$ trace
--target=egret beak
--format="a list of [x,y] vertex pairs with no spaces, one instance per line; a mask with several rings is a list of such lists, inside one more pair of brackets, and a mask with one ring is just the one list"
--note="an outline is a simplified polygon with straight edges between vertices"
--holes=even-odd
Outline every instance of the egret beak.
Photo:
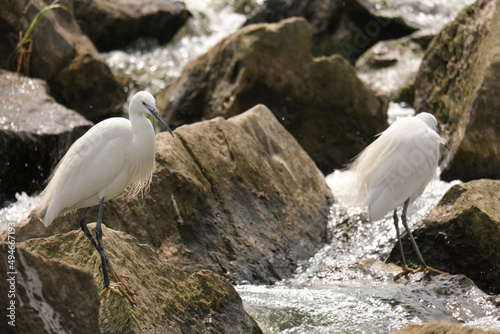
[[451,153],[451,149],[447,143],[445,141],[444,145]]
[[158,120],[169,133],[174,137],[174,136],[171,130],[164,119],[162,118],[157,109],[157,108],[146,103],[143,103],[143,104],[148,110],[153,117]]

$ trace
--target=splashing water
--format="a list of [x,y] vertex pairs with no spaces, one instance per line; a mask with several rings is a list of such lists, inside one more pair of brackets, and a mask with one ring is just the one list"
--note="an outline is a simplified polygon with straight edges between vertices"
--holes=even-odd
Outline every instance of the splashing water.
[[118,50],[101,54],[118,77],[129,79],[129,96],[140,90],[147,90],[155,95],[165,88],[170,81],[180,75],[185,65],[206,51],[227,35],[236,31],[246,20],[244,15],[236,13],[230,4],[222,5],[220,10],[216,9],[215,1],[187,0],[184,3],[193,16],[188,20],[187,24],[178,34],[170,44],[163,46],[153,39],[140,39],[124,50]]
[[[419,323],[443,320],[468,324],[484,329],[500,329],[500,314],[493,296],[485,294],[463,275],[449,275],[426,276],[419,274],[411,276],[409,280],[392,281],[393,276],[401,270],[398,266],[383,263],[383,259],[397,241],[391,213],[378,222],[369,222],[363,208],[349,208],[341,200],[331,207],[329,226],[332,236],[332,241],[311,258],[300,265],[294,278],[281,282],[274,286],[262,286],[246,285],[237,287],[247,311],[259,324],[265,333],[389,333],[411,322]],[[409,209],[409,225],[414,229],[448,189],[459,181],[450,182],[436,181],[429,185],[423,194]],[[341,195],[347,172],[336,171],[325,178],[335,196]]]
[[22,194],[16,193],[15,197],[17,201],[12,203],[5,207],[0,209],[0,232],[7,229],[9,225],[12,226],[16,224],[22,220],[29,215],[30,211],[37,205],[39,201],[39,197],[32,197],[28,196],[25,192],[20,193]]
[[[500,329],[500,314],[493,296],[485,294],[463,275],[451,275],[425,276],[419,273],[406,280],[393,281],[394,275],[400,271],[400,267],[384,263],[384,259],[396,242],[396,234],[391,213],[379,221],[369,222],[365,208],[349,208],[345,194],[345,185],[352,175],[348,172],[336,171],[325,178],[338,202],[331,207],[328,225],[331,235],[331,242],[323,247],[316,255],[300,264],[294,277],[272,286],[245,285],[236,287],[243,300],[246,310],[259,324],[265,333],[390,333],[412,322],[419,323],[442,320],[467,324],[483,329]],[[449,183],[437,180],[429,184],[424,192],[408,210],[409,227],[413,230],[421,225],[423,219],[447,190],[460,181]],[[391,103],[389,122],[413,115],[415,110]]]

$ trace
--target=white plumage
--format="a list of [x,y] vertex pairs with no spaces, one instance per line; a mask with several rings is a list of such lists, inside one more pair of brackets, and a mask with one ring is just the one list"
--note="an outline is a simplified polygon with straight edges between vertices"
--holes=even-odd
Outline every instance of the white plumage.
[[437,121],[431,114],[421,113],[416,116],[399,120],[395,122],[387,129],[357,157],[349,168],[354,174],[354,183],[352,191],[357,202],[367,206],[370,219],[375,221],[381,219],[389,212],[402,205],[408,198],[411,205],[423,192],[427,184],[434,178],[438,164],[440,144],[447,145],[437,132]]
[[155,135],[152,123],[145,117],[148,113],[154,116],[170,131],[168,127],[156,110],[154,97],[150,93],[142,91],[136,94],[131,100],[129,110],[130,120],[118,117],[105,120],[95,125],[83,136],[73,144],[56,168],[46,188],[41,195],[41,201],[36,211],[45,226],[49,226],[58,215],[78,209],[98,205],[101,199],[109,200],[115,197],[128,187],[133,196],[149,185],[155,162]]
[[[444,145],[449,149],[446,143],[437,132],[437,121],[433,115],[426,113],[421,113],[414,117],[399,120],[394,123],[360,154],[350,166],[354,182],[352,188],[351,198],[367,207],[370,220],[375,221],[381,219],[390,211],[394,209],[393,217],[400,250],[403,271],[393,278],[397,279],[409,273],[424,272],[433,272],[445,275],[445,272],[427,266],[420,252],[407,223],[406,213],[408,206],[416,200],[423,192],[428,183],[435,177],[438,164],[440,144]],[[411,269],[407,266],[398,225],[397,208],[403,206],[401,220],[418,258],[420,265],[418,269]]]

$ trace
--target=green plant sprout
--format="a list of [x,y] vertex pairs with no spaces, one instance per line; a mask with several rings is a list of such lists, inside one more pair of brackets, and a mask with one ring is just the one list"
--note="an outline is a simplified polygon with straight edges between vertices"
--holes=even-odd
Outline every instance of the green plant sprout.
[[32,49],[33,40],[29,37],[36,26],[45,16],[49,12],[53,9],[60,8],[70,12],[66,6],[58,4],[59,0],[56,0],[44,8],[35,16],[27,30],[23,35],[22,31],[19,32],[19,41],[15,48],[14,52],[9,58],[8,63],[10,63],[13,59],[17,59],[17,67],[16,72],[19,73],[21,69],[22,65],[24,65],[25,73],[27,77],[29,74],[29,64],[30,56]]

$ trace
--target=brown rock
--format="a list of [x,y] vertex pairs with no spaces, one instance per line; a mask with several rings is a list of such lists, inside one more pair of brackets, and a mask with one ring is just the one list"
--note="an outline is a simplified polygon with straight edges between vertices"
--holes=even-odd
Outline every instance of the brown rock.
[[470,326],[459,324],[451,323],[443,321],[433,322],[421,324],[421,325],[412,323],[408,325],[402,329],[395,331],[394,334],[460,334],[500,334],[500,331],[494,330],[483,330]]
[[77,0],[72,3],[75,16],[79,22],[84,33],[88,35],[100,51],[107,51],[123,47],[140,37],[153,37],[158,39],[161,44],[170,41],[180,27],[182,27],[190,15],[182,1],[164,0],[132,1],[126,0]]
[[[5,333],[101,333],[98,321],[99,309],[99,294],[92,275],[86,270],[55,260],[47,259],[30,251],[3,241],[0,245],[0,278],[2,282],[0,286],[0,303],[4,316],[0,324],[0,332]],[[9,306],[12,309],[5,313]]]
[[43,183],[48,177],[53,169],[72,143],[93,125],[76,112],[56,103],[53,98],[48,95],[48,88],[45,81],[26,77],[10,72],[0,70],[0,202],[13,199],[16,192],[25,192],[29,194],[43,190]]
[[[209,271],[200,271],[189,275],[170,264],[169,259],[159,254],[148,245],[140,244],[137,239],[124,233],[103,227],[103,242],[107,256],[119,274],[131,276],[126,283],[135,293],[134,300],[137,306],[132,306],[128,300],[113,292],[106,293],[101,300],[99,322],[103,332],[120,333],[201,333],[205,332],[218,333],[262,333],[252,318],[244,311],[241,299],[231,284],[224,278]],[[94,279],[98,282],[99,292],[104,288],[102,274],[99,269],[100,256],[82,231],[73,231],[46,238],[34,239],[24,242],[21,247],[51,259],[56,259],[91,270]],[[88,292],[88,299],[97,300],[100,296],[95,288]],[[82,289],[80,280],[71,281],[73,289]],[[55,274],[49,271],[44,273],[44,278],[51,279]],[[85,319],[94,326],[98,325],[97,319]],[[67,279],[64,271],[58,271],[63,278],[61,280]],[[89,224],[89,230],[93,232],[96,224]],[[83,331],[80,333],[95,333],[98,331]]]
[[500,2],[493,0],[480,0],[464,9],[452,23],[448,24],[430,44],[422,62],[415,84],[415,107],[418,112],[426,111],[435,114],[440,124],[445,124],[443,133],[452,149],[444,163],[441,178],[445,180],[459,179],[463,181],[482,178],[500,178],[500,131],[500,115],[497,111],[500,107],[500,96],[497,92],[500,79],[500,50],[496,47],[500,42]]
[[245,25],[260,23],[270,23],[293,17],[303,17],[309,22],[314,37],[313,54],[318,55],[330,55],[334,53],[339,53],[354,64],[359,56],[379,41],[398,38],[410,34],[416,30],[415,25],[407,20],[399,13],[382,13],[379,5],[377,9],[370,1],[359,1],[355,0],[347,1],[315,0],[275,0],[263,2],[250,16]]
[[[494,294],[500,293],[500,213],[498,209],[500,205],[500,181],[484,179],[456,185],[449,190],[432,210],[426,218],[423,227],[416,230],[414,236],[422,254],[428,265],[448,272],[452,274],[463,274],[472,279],[477,286],[487,293]],[[409,257],[414,263],[418,261],[406,237],[403,244],[405,250],[410,250]],[[399,258],[397,244],[391,252],[391,258]]]
[[170,85],[158,100],[158,107],[166,110],[167,121],[174,127],[220,116],[228,118],[241,113],[259,103],[265,104],[293,135],[323,173],[329,173],[335,168],[341,168],[373,140],[374,136],[387,128],[387,97],[372,93],[357,76],[353,67],[343,58],[337,55],[326,58],[311,58],[312,37],[308,23],[302,18],[292,18],[276,24],[261,24],[249,26],[224,39],[205,54],[186,66],[181,76]]
[[[174,131],[175,139],[166,133],[156,136],[157,152],[155,172],[149,193],[142,198],[128,198],[124,195],[105,204],[103,222],[109,227],[123,231],[156,248],[173,264],[192,273],[202,269],[209,269],[228,276],[234,281],[271,282],[282,279],[293,273],[299,260],[309,258],[327,239],[327,218],[331,201],[331,193],[322,174],[296,141],[280,124],[268,109],[261,105],[239,116],[226,120],[219,118],[178,128]],[[78,211],[73,215],[59,217],[47,230],[35,218],[16,227],[17,241],[78,229],[82,212]]]
[[[66,10],[57,8],[50,11],[35,27],[31,35],[32,47],[28,68],[22,68],[23,74],[29,70],[29,75],[43,79],[47,81],[56,99],[68,107],[81,113],[86,117],[93,120],[100,119],[120,113],[124,97],[122,86],[117,80],[92,43],[81,31],[72,14]],[[0,46],[0,55],[5,55],[5,60],[12,53],[17,42],[19,32],[25,33],[32,21],[40,11],[44,9],[53,0],[22,0],[18,1],[0,0],[0,30],[10,37],[12,45],[4,42]],[[18,62],[14,61],[7,65],[10,70],[15,70]]]

